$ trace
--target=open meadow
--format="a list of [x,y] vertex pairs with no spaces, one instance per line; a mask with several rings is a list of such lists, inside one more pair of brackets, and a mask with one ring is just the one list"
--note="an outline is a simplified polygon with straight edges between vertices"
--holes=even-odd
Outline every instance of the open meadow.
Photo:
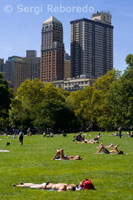
[[[0,200],[76,200],[126,200],[132,200],[133,198],[133,138],[123,136],[121,139],[117,136],[110,136],[112,133],[103,133],[99,143],[99,144],[76,144],[72,141],[74,134],[68,134],[66,138],[61,135],[56,135],[52,138],[43,138],[42,135],[24,136],[24,145],[20,147],[19,144],[18,137],[14,138],[10,136],[0,136],[0,148],[1,150],[5,149],[11,152],[0,152]],[[18,184],[21,182],[30,182],[35,183],[52,182],[56,183],[60,182],[80,184],[79,183],[86,178],[89,178],[95,186],[96,190],[72,191],[66,191],[62,192],[39,190],[34,189],[13,187],[12,184]],[[101,143],[108,145],[112,143],[115,144],[120,144],[119,149],[124,151],[125,155],[114,155],[98,154],[100,155],[93,154],[97,151],[96,147]],[[66,155],[82,155],[83,160],[70,161],[68,160],[51,160],[55,153],[59,148],[63,148]],[[98,134],[96,133],[88,133],[92,136],[85,135],[86,138],[92,138]],[[7,141],[11,143],[10,146],[6,146]]]

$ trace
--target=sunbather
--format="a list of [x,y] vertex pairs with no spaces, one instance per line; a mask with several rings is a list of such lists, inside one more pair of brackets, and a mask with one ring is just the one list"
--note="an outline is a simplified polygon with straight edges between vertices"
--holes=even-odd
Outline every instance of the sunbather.
[[99,140],[101,137],[102,136],[100,132],[97,136],[95,136],[94,140]]
[[[115,146],[111,144],[112,145],[106,146],[102,144],[100,144],[98,148],[98,151],[95,153],[97,154],[101,152],[102,151],[106,154],[123,154],[123,151],[119,151],[118,148],[119,145],[118,144]],[[111,148],[113,149],[109,151],[108,149],[107,151],[107,148]]]
[[67,191],[65,190],[69,191],[73,191],[76,190],[76,185],[74,184],[58,183],[58,184],[51,183],[47,182],[49,183],[36,184],[30,183],[20,183],[19,185],[15,185],[15,184],[12,186],[16,187],[14,186],[19,187],[30,188],[34,189],[38,189],[51,190],[55,190],[60,192],[61,191]]
[[58,149],[54,157],[53,156],[53,160],[57,159],[64,160],[82,160],[83,158],[82,159],[79,155],[73,156],[68,156],[64,155],[63,149],[59,149],[59,151]]
[[54,191],[71,191],[86,190],[84,189],[91,190],[95,190],[95,188],[93,184],[90,179],[86,179],[84,180],[78,185],[73,184],[59,183],[56,184],[47,182],[47,183],[38,184],[28,183],[21,183],[18,185],[13,184],[14,188],[15,186],[18,187],[23,187],[25,188],[40,189]]
[[90,139],[85,139],[84,141],[78,142],[75,141],[76,145],[78,143],[87,143],[91,144],[98,143],[98,140]]

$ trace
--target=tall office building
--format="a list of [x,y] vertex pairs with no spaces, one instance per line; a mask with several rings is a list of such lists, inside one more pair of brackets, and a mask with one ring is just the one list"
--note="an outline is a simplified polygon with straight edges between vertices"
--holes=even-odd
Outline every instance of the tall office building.
[[41,53],[41,58],[40,73],[40,77],[41,81],[47,82],[57,80],[63,80],[64,78],[64,53],[63,34],[63,28],[61,22],[54,17],[52,16],[45,21],[44,21],[42,26],[42,30]]
[[92,19],[90,20],[85,18],[69,22],[71,23],[71,77],[79,77],[83,75],[84,75],[91,78],[96,78],[105,74],[105,73],[113,68],[113,27],[111,24],[111,14],[107,12],[96,12],[98,13],[92,15]]
[[5,69],[5,77],[8,81],[10,85],[13,89],[15,92],[17,89],[21,84],[23,82],[27,79],[29,79],[34,80],[32,79],[36,78],[40,79],[40,58],[36,56],[36,51],[32,50],[28,50],[27,52],[26,50],[26,57],[21,57],[15,56],[9,57],[7,61],[6,60]]
[[30,78],[32,81],[35,77],[36,78],[40,79],[40,57],[37,57],[37,52],[34,50],[27,50],[26,53],[26,57],[24,58],[25,62],[30,64]]
[[3,72],[4,63],[4,59],[0,59],[0,72]]
[[23,57],[13,56],[11,58],[10,56],[6,62],[6,67],[5,76],[13,90],[16,91],[17,89],[24,80],[30,78],[30,65],[29,65],[25,62]]

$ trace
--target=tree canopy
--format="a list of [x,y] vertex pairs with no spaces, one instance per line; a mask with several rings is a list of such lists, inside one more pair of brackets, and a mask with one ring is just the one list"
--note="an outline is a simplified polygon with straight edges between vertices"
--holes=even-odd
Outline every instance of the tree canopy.
[[126,58],[127,67],[123,74],[113,69],[97,79],[93,86],[94,87],[88,86],[83,89],[73,92],[64,91],[64,90],[60,88],[56,88],[52,83],[47,83],[45,84],[38,79],[31,80],[27,79],[22,83],[13,97],[7,82],[3,78],[0,73],[0,126],[3,127],[8,122],[5,120],[9,120],[11,127],[19,127],[27,129],[29,127],[42,129],[51,128],[57,133],[59,129],[63,130],[84,129],[103,129],[109,130],[120,127],[125,128],[133,128],[133,54],[129,54]]
[[0,72],[0,127],[2,128],[6,128],[8,125],[8,111],[10,106],[11,100],[11,99],[13,96],[12,90],[10,89],[7,81],[5,80],[4,79],[2,74]]

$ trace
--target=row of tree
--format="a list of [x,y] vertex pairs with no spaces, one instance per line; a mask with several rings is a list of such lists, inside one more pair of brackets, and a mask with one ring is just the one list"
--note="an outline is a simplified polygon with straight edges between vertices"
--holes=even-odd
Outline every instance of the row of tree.
[[30,80],[25,80],[18,89],[14,96],[7,83],[0,74],[0,128],[7,128],[7,127],[28,129],[28,127],[40,129],[52,128],[56,133],[60,130],[71,131],[79,129],[115,129],[119,127],[126,128],[133,128],[133,55],[129,54],[126,59],[127,67],[125,71],[122,75],[117,71],[113,69],[103,76],[97,79],[93,86],[94,87],[87,86],[85,89],[74,92],[69,92],[59,88],[55,88],[53,84],[49,83],[45,84],[38,79]]

